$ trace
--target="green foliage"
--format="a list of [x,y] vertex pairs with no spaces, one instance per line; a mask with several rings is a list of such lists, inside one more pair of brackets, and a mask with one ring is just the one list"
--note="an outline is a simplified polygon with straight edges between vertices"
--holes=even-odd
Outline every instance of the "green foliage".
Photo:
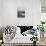
[[40,20],[40,25],[37,25],[37,29],[39,30],[40,28],[40,31],[44,32],[44,26],[45,22],[41,21]]
[[33,36],[31,40],[31,41],[35,42],[33,41],[37,42],[38,40],[37,36]]

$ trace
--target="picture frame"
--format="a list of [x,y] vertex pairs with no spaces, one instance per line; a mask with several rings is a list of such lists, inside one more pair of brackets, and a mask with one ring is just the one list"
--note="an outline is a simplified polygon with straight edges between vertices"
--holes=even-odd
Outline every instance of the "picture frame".
[[18,9],[17,7],[17,14],[18,18],[24,18],[25,16],[25,9],[23,7],[19,7]]

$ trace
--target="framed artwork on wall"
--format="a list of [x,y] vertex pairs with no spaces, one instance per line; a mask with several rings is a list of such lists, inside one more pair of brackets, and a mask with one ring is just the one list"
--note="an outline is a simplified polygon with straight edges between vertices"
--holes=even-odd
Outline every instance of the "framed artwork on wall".
[[18,9],[17,7],[17,14],[18,18],[24,18],[25,16],[25,9],[23,7],[19,7]]

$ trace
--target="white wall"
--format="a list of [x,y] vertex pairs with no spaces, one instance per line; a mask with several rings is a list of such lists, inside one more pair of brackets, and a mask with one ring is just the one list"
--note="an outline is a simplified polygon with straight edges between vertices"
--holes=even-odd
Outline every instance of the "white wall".
[[2,15],[2,0],[0,0],[0,26],[1,26],[3,18]]
[[[40,19],[40,0],[2,0],[2,5],[3,3],[2,8],[2,9],[0,12],[0,17],[2,15],[2,19],[1,17],[2,21],[2,23],[1,23],[3,26],[8,25],[29,25],[27,26],[31,25],[36,26],[38,23]],[[17,15],[17,8],[20,7],[24,7],[25,9],[25,18],[18,18]],[[1,13],[2,10],[2,14]],[[0,20],[0,21],[1,21],[1,20]]]

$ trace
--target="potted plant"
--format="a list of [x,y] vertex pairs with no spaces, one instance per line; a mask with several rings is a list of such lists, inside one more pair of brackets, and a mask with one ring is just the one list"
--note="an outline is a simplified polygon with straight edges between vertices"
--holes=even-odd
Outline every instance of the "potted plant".
[[[37,29],[40,30],[40,31],[42,35],[43,38],[44,36],[44,29],[45,25],[44,27],[45,22],[44,21],[40,21],[40,23],[41,24],[37,25]],[[40,34],[40,36],[41,36],[41,35]]]
[[33,46],[36,46],[36,44],[38,40],[37,36],[33,36],[31,40],[32,42],[33,40]]

